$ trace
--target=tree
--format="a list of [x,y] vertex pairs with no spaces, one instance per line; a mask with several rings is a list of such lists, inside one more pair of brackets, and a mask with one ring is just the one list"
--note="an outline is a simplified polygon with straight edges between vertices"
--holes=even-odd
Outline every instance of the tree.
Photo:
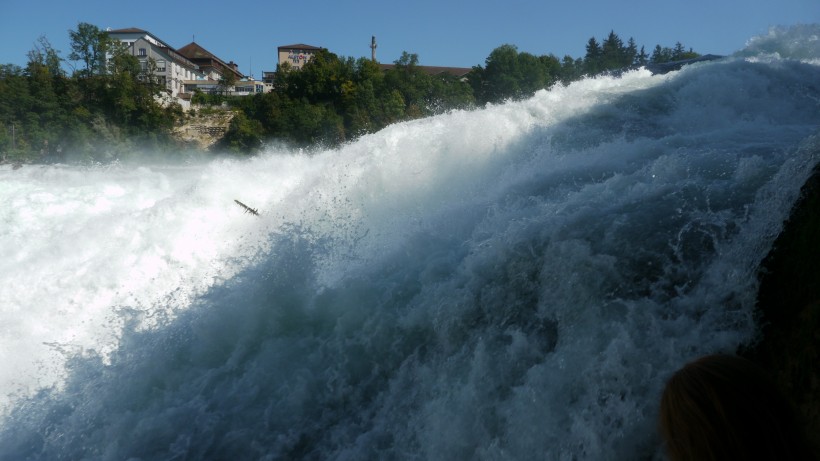
[[69,30],[70,43],[72,51],[68,58],[74,61],[80,61],[84,64],[84,68],[79,71],[80,76],[87,77],[95,75],[104,75],[106,72],[106,55],[113,43],[113,41],[106,32],[91,24],[82,22],[78,24],[77,30]]
[[584,63],[584,72],[589,75],[597,75],[602,69],[602,51],[601,47],[595,38],[591,37],[588,41],[586,47],[586,53],[583,61]]
[[429,111],[433,113],[438,113],[453,109],[466,109],[474,106],[475,100],[472,88],[466,83],[457,77],[447,74],[441,74],[431,78],[431,87],[430,96],[427,103]]
[[636,57],[634,63],[636,65],[640,66],[644,66],[649,63],[649,56],[645,51],[645,50],[644,46],[641,46],[640,51]]
[[583,62],[582,58],[574,59],[569,55],[565,55],[561,62],[561,66],[560,79],[562,83],[567,84],[580,78],[583,73]]
[[673,51],[674,60],[684,60],[688,59],[697,58],[701,54],[694,52],[691,47],[688,51],[685,51],[683,45],[679,42],[677,42],[675,47]]
[[401,57],[394,62],[394,67],[385,71],[385,83],[400,93],[405,103],[405,112],[411,119],[430,114],[428,105],[432,80],[418,65],[418,54],[403,51]]
[[227,96],[234,88],[237,81],[237,75],[228,69],[224,69],[226,70],[220,76],[218,83],[218,85],[222,93]]
[[519,80],[518,57],[518,49],[513,45],[505,44],[493,50],[485,61],[485,67],[475,74],[474,90],[477,100],[481,103],[502,101],[506,99],[519,97],[522,93]]
[[112,47],[112,54],[107,63],[107,84],[103,87],[104,95],[102,108],[108,114],[110,118],[123,125],[130,125],[142,101],[144,104],[144,98],[140,98],[140,93],[146,89],[140,85],[139,79],[141,72],[140,64],[137,58],[124,51],[123,46]]
[[625,67],[631,66],[638,65],[637,59],[639,55],[636,42],[634,38],[630,37],[627,43],[623,63]]
[[62,58],[60,58],[58,51],[54,49],[48,40],[45,36],[40,36],[33,49],[28,52],[29,63],[46,68],[51,76],[62,76],[64,73],[61,68]]
[[231,120],[229,127],[225,135],[220,142],[218,147],[222,148],[235,153],[245,153],[252,152],[259,149],[262,145],[261,136],[263,130],[258,120],[249,120],[243,112],[237,112]]
[[608,71],[620,69],[628,66],[632,63],[627,61],[627,53],[623,43],[619,36],[612,30],[602,44],[600,55],[600,64],[599,71]]
[[663,48],[658,44],[654,49],[652,54],[650,58],[650,62],[654,64],[664,63],[670,61],[671,61],[672,51],[670,48]]
[[148,57],[148,59],[144,61],[138,61],[140,66],[140,72],[138,78],[147,89],[152,96],[157,96],[163,92],[163,85],[161,84],[160,77],[157,73],[158,71],[158,65],[156,60],[152,57]]
[[676,42],[675,46],[672,51],[671,60],[675,61],[684,59],[685,50],[681,42]]
[[545,70],[547,74],[547,86],[552,85],[560,79],[562,72],[562,67],[561,62],[555,55],[552,54],[548,55],[538,56],[542,66]]
[[560,79],[562,72],[561,64],[555,56],[551,55],[538,56],[525,52],[519,52],[515,46],[507,44],[494,49],[485,61],[486,67],[477,66],[473,68],[468,77],[469,82],[472,87],[475,101],[480,104],[502,101],[506,99],[518,99],[531,96],[534,92],[548,87]]
[[57,133],[52,133],[50,127],[62,119],[62,110],[55,89],[56,80],[61,78],[59,66],[59,58],[43,36],[41,41],[28,53],[29,59],[25,72],[27,76],[29,100],[27,104],[20,108],[28,112],[26,131],[33,146],[42,146],[54,141]]
[[[62,58],[45,37],[40,37],[28,55],[28,62],[24,70],[14,66],[0,66],[0,152],[10,152],[22,160],[64,160],[63,153],[71,152],[81,158],[91,159],[107,157],[111,151],[127,152],[134,140],[149,141],[156,147],[171,145],[170,133],[174,120],[182,114],[178,106],[161,107],[154,97],[157,93],[157,87],[143,75],[139,60],[131,54],[125,45],[109,37],[107,33],[90,24],[80,23],[76,30],[69,31],[72,48],[71,59],[80,62],[72,76],[67,76],[61,67]],[[13,147],[9,134],[14,126],[14,138]]]

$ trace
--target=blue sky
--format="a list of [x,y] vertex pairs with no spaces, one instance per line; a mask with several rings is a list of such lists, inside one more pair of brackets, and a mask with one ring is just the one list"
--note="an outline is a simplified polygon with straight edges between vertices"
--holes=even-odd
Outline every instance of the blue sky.
[[750,37],[767,33],[769,26],[820,23],[820,0],[626,0],[619,2],[599,0],[524,1],[520,0],[445,0],[381,1],[317,0],[306,2],[155,1],[126,2],[107,0],[0,0],[0,63],[26,64],[26,54],[43,34],[65,58],[70,52],[68,31],[84,21],[105,28],[137,27],[147,30],[178,49],[193,40],[226,61],[236,61],[243,73],[261,77],[262,70],[276,70],[276,46],[300,43],[324,47],[341,56],[368,57],[371,34],[378,38],[377,58],[384,63],[394,62],[405,51],[418,54],[422,65],[467,67],[482,65],[493,48],[508,43],[532,54],[583,57],[586,42],[592,35],[600,40],[613,29],[625,42],[631,36],[649,52],[657,44],[671,47],[678,41],[700,53],[729,54],[742,48]]

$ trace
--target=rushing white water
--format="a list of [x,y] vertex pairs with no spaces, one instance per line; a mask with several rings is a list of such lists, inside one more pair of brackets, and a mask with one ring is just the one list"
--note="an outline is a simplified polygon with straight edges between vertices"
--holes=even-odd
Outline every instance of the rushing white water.
[[[655,425],[658,395],[668,374],[696,355],[733,349],[753,337],[756,272],[820,152],[820,69],[808,57],[788,55],[796,36],[809,43],[818,26],[775,32],[749,46],[766,44],[766,54],[694,65],[660,77],[638,70],[617,78],[593,79],[539,93],[529,100],[396,125],[340,149],[311,155],[274,150],[253,159],[169,167],[0,166],[0,390],[3,418],[0,429],[0,459],[650,459],[658,453]],[[235,199],[259,210],[259,217],[242,212]]]

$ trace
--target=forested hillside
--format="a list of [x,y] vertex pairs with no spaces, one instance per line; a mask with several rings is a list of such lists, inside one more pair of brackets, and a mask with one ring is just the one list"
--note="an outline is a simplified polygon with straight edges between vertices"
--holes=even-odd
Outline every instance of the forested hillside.
[[[299,146],[333,146],[379,130],[392,123],[423,117],[455,109],[469,109],[510,99],[526,98],[540,89],[620,69],[699,56],[679,43],[673,48],[657,46],[650,56],[630,38],[625,44],[613,30],[602,42],[590,37],[584,58],[541,56],[519,51],[514,45],[501,45],[490,53],[483,66],[475,66],[465,79],[446,74],[430,75],[419,65],[419,55],[406,52],[386,71],[376,62],[363,58],[342,57],[323,49],[300,71],[293,71],[286,65],[277,69],[273,92],[242,97],[194,94],[194,103],[227,105],[236,112],[224,138],[212,148],[216,151],[250,154],[271,140]],[[149,151],[160,156],[174,156],[183,148],[171,132],[185,118],[180,105],[162,100],[164,89],[154,76],[150,63],[146,68],[119,43],[96,26],[82,22],[70,32],[71,50],[66,59],[42,36],[29,53],[26,66],[0,65],[0,162],[107,161]]]

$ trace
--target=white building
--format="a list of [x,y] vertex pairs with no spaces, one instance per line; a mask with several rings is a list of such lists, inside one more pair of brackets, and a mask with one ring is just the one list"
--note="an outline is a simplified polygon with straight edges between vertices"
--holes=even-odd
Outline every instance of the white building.
[[149,32],[138,28],[127,28],[107,31],[109,36],[126,44],[129,48],[130,53],[138,58],[144,70],[148,68],[149,60],[153,60],[156,65],[155,75],[164,86],[168,96],[173,100],[183,103],[187,96],[184,92],[184,82],[188,81],[205,79],[204,75],[196,64],[178,52],[172,47]]
[[[229,95],[236,96],[250,95],[270,91],[270,86],[239,73],[238,67],[233,61],[225,62],[194,42],[176,50],[168,44],[149,32],[138,28],[107,30],[109,36],[127,45],[130,54],[138,58],[144,71],[148,68],[149,63],[152,59],[156,66],[154,73],[166,90],[165,102],[173,101],[181,104],[184,109],[190,108],[190,100],[193,92],[197,90],[207,93],[224,92]],[[233,86],[226,88],[221,87],[221,77],[231,74],[235,82]]]

